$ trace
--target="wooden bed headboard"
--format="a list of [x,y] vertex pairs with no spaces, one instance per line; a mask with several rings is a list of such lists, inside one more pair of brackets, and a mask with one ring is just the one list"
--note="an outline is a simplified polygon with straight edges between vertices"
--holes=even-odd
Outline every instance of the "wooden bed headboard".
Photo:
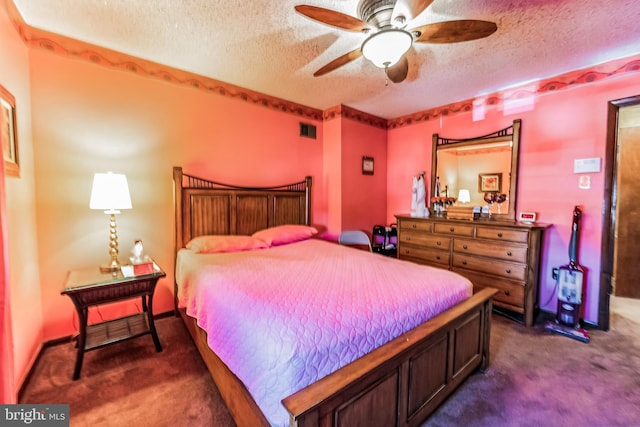
[[274,226],[288,224],[301,224],[310,225],[311,189],[312,179],[309,175],[301,182],[271,187],[244,187],[220,183],[185,174],[180,167],[173,167],[173,174],[176,242],[175,247],[176,253],[193,238],[202,235],[250,235],[259,230]]

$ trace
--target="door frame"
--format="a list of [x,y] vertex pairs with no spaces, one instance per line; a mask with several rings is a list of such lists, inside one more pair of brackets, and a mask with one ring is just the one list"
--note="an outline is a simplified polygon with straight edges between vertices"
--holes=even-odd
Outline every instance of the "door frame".
[[620,108],[636,105],[640,104],[640,95],[613,100],[608,103],[607,120],[607,128],[604,169],[605,174],[603,206],[603,222],[601,243],[601,256],[600,289],[598,313],[598,327],[606,331],[610,329],[610,297],[613,291],[612,282],[614,263],[617,196],[617,139]]

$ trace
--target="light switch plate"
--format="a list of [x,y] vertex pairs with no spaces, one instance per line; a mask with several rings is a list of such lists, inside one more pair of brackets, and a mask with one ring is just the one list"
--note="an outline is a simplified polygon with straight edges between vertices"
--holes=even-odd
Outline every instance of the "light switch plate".
[[596,173],[601,171],[601,158],[587,158],[583,159],[574,159],[574,173]]

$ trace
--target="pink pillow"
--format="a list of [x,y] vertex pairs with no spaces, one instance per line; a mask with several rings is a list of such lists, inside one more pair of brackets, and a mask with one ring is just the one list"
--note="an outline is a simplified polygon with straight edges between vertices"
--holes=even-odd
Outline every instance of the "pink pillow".
[[304,225],[295,225],[285,225],[272,227],[255,232],[252,236],[263,241],[270,246],[276,246],[303,240],[311,238],[314,235],[318,233],[317,229],[313,227]]
[[267,248],[268,246],[264,241],[245,235],[204,235],[195,238],[187,243],[186,247],[197,253],[219,253],[243,251],[257,249]]

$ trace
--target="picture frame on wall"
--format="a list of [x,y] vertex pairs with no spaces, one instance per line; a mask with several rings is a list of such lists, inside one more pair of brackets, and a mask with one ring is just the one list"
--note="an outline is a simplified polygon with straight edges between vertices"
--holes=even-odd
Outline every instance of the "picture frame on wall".
[[373,157],[363,156],[362,161],[362,174],[367,175],[373,175],[374,173],[374,159]]
[[19,158],[17,134],[16,107],[15,98],[7,89],[0,85],[0,143],[2,146],[5,176],[20,177],[19,162]]
[[488,173],[486,174],[479,174],[478,181],[478,192],[501,192],[502,173]]

